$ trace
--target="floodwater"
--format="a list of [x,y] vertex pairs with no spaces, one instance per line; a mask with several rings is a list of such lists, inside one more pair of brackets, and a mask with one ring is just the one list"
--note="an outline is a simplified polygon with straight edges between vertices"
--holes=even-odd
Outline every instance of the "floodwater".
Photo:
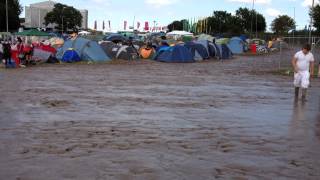
[[239,57],[233,60],[222,62],[208,62],[192,64],[167,64],[147,61],[130,63],[86,65],[49,65],[17,70],[8,70],[0,69],[0,179],[12,180],[70,180],[149,179],[181,180],[208,179],[279,179],[320,180],[320,79],[313,79],[307,103],[295,102],[293,98],[292,78],[274,75],[262,72],[278,66],[264,57]]

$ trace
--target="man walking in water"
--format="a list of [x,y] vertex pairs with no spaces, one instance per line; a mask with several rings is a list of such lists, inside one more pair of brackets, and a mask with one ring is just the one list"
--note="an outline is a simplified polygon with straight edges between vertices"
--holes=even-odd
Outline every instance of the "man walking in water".
[[306,101],[307,91],[308,88],[310,83],[310,78],[314,73],[314,57],[312,53],[310,52],[312,47],[308,44],[307,44],[303,46],[302,50],[296,53],[292,60],[292,65],[294,69],[294,78],[295,94],[295,98],[298,100],[300,88],[302,91],[302,101]]

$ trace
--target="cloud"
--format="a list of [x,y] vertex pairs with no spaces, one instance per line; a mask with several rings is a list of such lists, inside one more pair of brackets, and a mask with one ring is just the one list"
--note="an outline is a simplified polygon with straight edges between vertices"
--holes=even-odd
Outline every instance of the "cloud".
[[177,2],[179,0],[145,0],[145,3],[149,5],[157,7],[161,7],[171,5]]
[[279,10],[272,8],[268,8],[266,11],[267,15],[271,16],[272,17],[276,17],[282,14]]
[[[254,0],[256,4],[270,4],[272,0]],[[229,0],[227,1],[233,2],[248,3],[253,3],[253,0]]]
[[[303,0],[302,5],[302,6],[307,7],[308,6],[312,6],[312,0]],[[319,4],[319,1],[318,0],[314,0],[316,6],[316,4]]]

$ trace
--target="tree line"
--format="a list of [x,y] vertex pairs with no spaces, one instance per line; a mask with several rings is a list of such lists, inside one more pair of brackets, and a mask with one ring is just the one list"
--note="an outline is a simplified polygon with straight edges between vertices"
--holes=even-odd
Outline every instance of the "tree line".
[[[261,14],[253,10],[246,8],[239,8],[234,15],[226,11],[214,11],[212,15],[208,17],[198,20],[191,20],[184,19],[179,21],[177,20],[168,25],[169,31],[177,30],[181,30],[190,31],[197,34],[204,33],[216,35],[225,35],[229,36],[243,34],[249,34],[251,35],[256,33],[260,34],[265,32],[267,27],[265,17]],[[280,15],[274,19],[271,24],[271,29],[275,35],[286,35],[290,32],[294,31],[302,35],[310,29],[306,26],[304,30],[296,31],[296,24],[295,20],[291,17],[287,15]],[[313,27],[315,27],[315,33],[320,36],[320,5],[316,5],[314,8],[310,8],[309,14],[313,21]]]
[[[184,30],[191,31],[195,33],[222,34],[227,34],[234,35],[245,34],[264,33],[267,27],[265,17],[254,10],[250,10],[247,8],[239,8],[234,15],[226,11],[214,11],[211,16],[198,20],[193,19],[189,20],[185,19],[180,21],[175,21],[168,25],[169,31],[178,30]],[[46,15],[45,20],[46,25],[54,23],[56,25],[56,29],[64,31],[68,29],[73,29],[81,26],[82,18],[81,13],[73,7],[57,3],[53,10]],[[278,35],[285,35],[296,29],[296,22],[290,17],[286,15],[280,15],[272,21],[271,30]],[[8,0],[8,13],[9,31],[15,31],[21,26],[19,17],[23,9],[19,0]],[[309,14],[313,21],[313,26],[317,35],[320,35],[320,6],[318,3],[314,8],[310,8]],[[6,7],[5,0],[0,0],[0,31],[6,31]],[[305,29],[300,31],[301,35],[310,29],[306,25]]]

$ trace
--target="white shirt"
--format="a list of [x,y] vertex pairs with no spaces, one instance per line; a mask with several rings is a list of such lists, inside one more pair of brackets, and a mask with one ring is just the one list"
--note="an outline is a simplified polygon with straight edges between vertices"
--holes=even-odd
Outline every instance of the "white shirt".
[[314,62],[314,57],[312,53],[310,51],[308,54],[304,54],[302,50],[298,52],[297,52],[294,57],[295,59],[296,57],[297,63],[297,67],[299,71],[309,71],[310,67],[310,62]]

